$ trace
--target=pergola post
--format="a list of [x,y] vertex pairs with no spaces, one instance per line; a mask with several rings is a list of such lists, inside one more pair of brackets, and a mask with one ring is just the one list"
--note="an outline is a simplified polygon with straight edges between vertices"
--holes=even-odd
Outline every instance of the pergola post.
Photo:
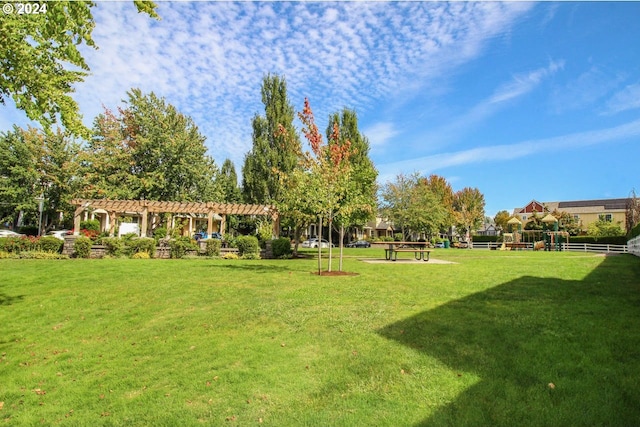
[[118,215],[117,217],[117,212],[113,211],[112,211],[108,213],[109,217],[109,236],[114,237],[115,235],[115,228],[117,223]]
[[84,211],[84,206],[80,206],[75,209],[74,216],[74,228],[73,235],[77,235],[76,236],[80,235],[80,230],[81,216]]
[[221,216],[220,227],[220,231],[219,229],[220,234],[224,236],[226,228],[226,214],[222,214]]
[[142,237],[146,237],[146,235],[148,224],[148,208],[145,206],[142,212],[142,217],[141,232],[140,236]]
[[275,238],[279,238],[280,224],[280,220],[279,216],[277,212],[276,212],[272,214],[273,220],[273,229],[272,233]]
[[208,212],[207,223],[207,235],[210,237],[213,231],[213,224],[214,214],[213,210],[210,209]]

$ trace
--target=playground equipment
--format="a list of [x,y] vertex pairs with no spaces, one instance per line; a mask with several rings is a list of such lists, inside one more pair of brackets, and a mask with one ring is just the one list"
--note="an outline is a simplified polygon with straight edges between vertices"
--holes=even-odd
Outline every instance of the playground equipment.
[[512,229],[512,233],[504,233],[502,243],[500,250],[522,249],[531,248],[534,250],[557,251],[563,251],[563,243],[568,243],[569,239],[569,235],[567,232],[558,230],[558,221],[553,215],[549,214],[542,219],[543,226],[543,230],[522,230],[520,221],[515,217],[508,221]]

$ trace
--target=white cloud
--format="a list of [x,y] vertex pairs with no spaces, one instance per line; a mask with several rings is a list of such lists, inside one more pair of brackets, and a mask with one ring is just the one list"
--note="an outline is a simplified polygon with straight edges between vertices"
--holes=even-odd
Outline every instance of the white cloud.
[[373,125],[362,130],[362,132],[368,139],[372,148],[379,148],[385,145],[391,139],[400,133],[394,127],[393,123],[381,122]]
[[377,165],[379,172],[379,182],[384,182],[391,179],[399,173],[407,173],[418,172],[422,174],[428,174],[434,171],[456,166],[489,162],[507,161],[543,152],[556,152],[613,142],[624,142],[630,138],[640,136],[640,119],[619,126],[598,130],[578,133],[545,139],[526,141],[520,143],[490,146],[476,148],[455,152],[437,154],[390,163]]
[[[76,97],[88,126],[104,106],[115,108],[132,87],[154,92],[193,118],[206,137],[211,153],[220,164],[225,157],[231,157],[238,167],[251,142],[251,117],[263,110],[260,95],[262,77],[269,72],[284,75],[287,79],[290,99],[299,110],[306,95],[311,99],[319,126],[329,114],[346,106],[364,113],[380,102],[390,102],[438,77],[442,73],[479,55],[486,41],[505,31],[533,5],[529,3],[467,2],[454,3],[434,2],[158,2],[159,22],[137,12],[132,2],[110,2],[98,2],[94,12],[96,27],[92,35],[100,49],[82,48],[92,74],[82,83],[76,85]],[[381,144],[390,136],[390,128],[380,129],[380,137],[369,135],[373,142]]]
[[640,82],[635,84],[626,86],[624,89],[614,94],[610,100],[606,104],[606,114],[614,114],[629,110],[640,108]]

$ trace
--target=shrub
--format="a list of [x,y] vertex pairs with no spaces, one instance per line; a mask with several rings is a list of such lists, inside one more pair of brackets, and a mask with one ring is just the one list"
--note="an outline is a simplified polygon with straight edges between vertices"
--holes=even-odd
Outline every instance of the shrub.
[[80,237],[75,240],[74,245],[74,250],[76,257],[81,258],[89,258],[91,252],[92,240],[87,237]]
[[44,252],[56,253],[60,253],[64,244],[63,241],[55,237],[50,236],[46,236],[39,239],[37,245],[40,250]]
[[205,252],[207,256],[220,256],[221,241],[217,239],[209,239],[207,240],[206,241],[206,245]]
[[95,219],[92,220],[80,221],[80,228],[81,230],[94,231],[98,234],[100,230],[100,224],[99,220]]
[[224,259],[239,259],[238,255],[235,253],[231,252],[227,252],[221,257]]
[[194,240],[185,236],[177,237],[169,241],[170,253],[170,258],[183,258],[186,254],[188,250],[197,250],[198,248]]
[[142,252],[137,252],[132,255],[131,258],[134,259],[149,259],[151,258],[149,254],[150,253],[148,253],[144,251],[140,251]]
[[2,250],[0,250],[0,259],[8,259],[13,257],[14,255],[9,252]]
[[472,238],[473,242],[479,243],[482,242],[497,242],[498,238],[498,236],[473,235]]
[[24,252],[17,255],[16,257],[22,259],[66,259],[70,258],[67,255],[63,255],[58,253],[38,251],[30,251],[28,252]]
[[272,240],[272,248],[273,256],[276,258],[288,257],[292,253],[291,247],[291,243],[289,239],[285,237]]
[[640,223],[631,229],[628,239],[632,239],[640,235]]
[[246,254],[252,253],[259,254],[259,246],[258,239],[254,236],[239,236],[236,240],[238,251],[240,256],[244,256]]
[[249,252],[251,253],[246,253],[240,257],[243,259],[248,260],[262,259],[261,258],[259,253],[253,253]]
[[121,256],[124,252],[125,247],[124,242],[122,239],[115,237],[102,238],[102,244],[105,246],[107,255],[115,257]]
[[167,229],[164,227],[160,227],[155,229],[153,235],[154,239],[159,240],[165,238],[167,235]]
[[145,252],[151,257],[155,256],[156,244],[155,238],[134,238],[124,242],[128,250],[126,251],[130,254],[134,254],[142,252]]
[[4,237],[0,239],[0,250],[11,253],[19,253],[25,251],[31,250],[31,243],[29,238],[25,237]]

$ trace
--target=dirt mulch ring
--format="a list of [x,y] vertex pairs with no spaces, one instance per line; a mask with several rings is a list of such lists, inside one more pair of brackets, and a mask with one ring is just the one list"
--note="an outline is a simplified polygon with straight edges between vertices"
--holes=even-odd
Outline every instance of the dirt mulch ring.
[[340,271],[330,271],[332,272],[325,271],[321,271],[319,274],[318,271],[314,271],[316,272],[311,272],[311,274],[325,276],[356,276],[360,274],[356,273],[350,272]]

